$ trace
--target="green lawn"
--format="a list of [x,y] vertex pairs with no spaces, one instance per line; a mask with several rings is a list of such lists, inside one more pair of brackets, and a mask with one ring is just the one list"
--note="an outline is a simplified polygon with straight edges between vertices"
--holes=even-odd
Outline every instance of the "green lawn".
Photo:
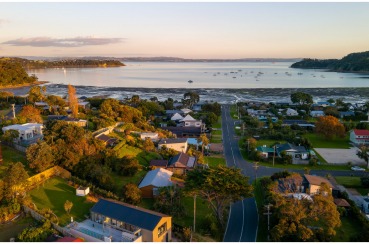
[[154,152],[146,152],[139,148],[133,147],[126,144],[118,144],[115,148],[118,152],[118,157],[121,158],[121,157],[129,155],[134,157],[138,159],[141,165],[145,166],[149,166],[149,162],[154,159],[159,159],[161,158],[160,155]]
[[357,190],[361,195],[365,196],[369,193],[369,189],[367,188],[362,187],[360,177],[342,176],[337,176],[335,178],[338,184],[340,184],[348,188],[353,188]]
[[231,105],[230,112],[232,118],[237,119],[238,118],[236,105]]
[[215,123],[212,127],[212,128],[216,128],[221,129],[222,125],[221,121],[222,121],[221,115],[218,119],[217,123]]
[[117,195],[121,195],[122,193],[123,186],[129,183],[133,183],[137,185],[138,185],[145,175],[146,175],[147,171],[145,170],[141,170],[133,176],[123,176],[119,175],[115,172],[113,172],[110,174],[112,177],[115,183],[117,188],[115,192]]
[[210,143],[222,143],[222,136],[220,135],[212,135],[211,140],[210,138]]
[[9,242],[10,240],[10,238],[16,238],[19,233],[24,229],[30,226],[32,224],[37,222],[31,217],[19,217],[19,218],[12,222],[4,225],[0,225],[0,242]]
[[353,237],[361,234],[362,226],[353,218],[349,216],[346,217],[341,217],[341,221],[342,223],[341,227],[336,230],[336,235],[333,239],[332,241],[335,242],[350,242],[350,237]]
[[329,140],[318,134],[314,133],[309,133],[304,135],[303,136],[303,137],[308,139],[312,144],[314,148],[331,148],[346,149],[350,147],[349,141],[349,137],[347,134],[345,138],[334,138],[330,140]]
[[1,145],[2,152],[3,158],[3,162],[4,163],[0,164],[0,178],[2,178],[3,177],[5,172],[9,166],[10,165],[14,162],[22,162],[25,166],[25,168],[30,176],[35,174],[34,173],[30,168],[29,170],[28,166],[27,161],[24,153],[23,153],[5,145]]
[[209,157],[208,156],[204,157],[205,161],[209,166],[210,167],[217,167],[219,165],[224,165],[225,167],[226,163],[226,159],[221,156],[213,156]]
[[[95,204],[91,202],[87,202],[86,197],[76,196],[76,191],[74,187],[69,186],[65,180],[57,177],[58,178],[52,178],[47,181],[44,186],[40,186],[29,193],[33,201],[36,205],[38,209],[49,208],[58,216],[60,225],[65,225],[70,222],[70,217],[73,216],[74,220],[78,221],[82,221],[85,219],[85,215],[88,215],[90,208]],[[71,201],[73,204],[73,206],[69,217],[64,208],[64,204],[67,200]]]
[[[186,215],[179,218],[173,218],[173,222],[177,224],[182,226],[187,227],[193,226],[193,218],[194,210],[193,206],[194,202],[193,197],[184,197],[182,201],[185,207]],[[196,226],[199,227],[195,229],[198,229],[201,224],[202,220],[205,219],[206,215],[211,214],[212,214],[212,210],[208,207],[208,205],[205,201],[198,197],[196,199]]]
[[220,130],[214,130],[210,133],[212,133],[212,135],[222,135],[222,131]]

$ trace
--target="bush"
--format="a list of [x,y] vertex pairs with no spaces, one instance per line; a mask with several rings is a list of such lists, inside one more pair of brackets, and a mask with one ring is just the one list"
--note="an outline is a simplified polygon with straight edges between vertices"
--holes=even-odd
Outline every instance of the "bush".
[[361,185],[365,188],[369,188],[369,176],[364,176],[360,178],[361,180]]
[[309,164],[310,166],[314,166],[318,165],[319,160],[317,159],[319,158],[313,157],[309,160]]

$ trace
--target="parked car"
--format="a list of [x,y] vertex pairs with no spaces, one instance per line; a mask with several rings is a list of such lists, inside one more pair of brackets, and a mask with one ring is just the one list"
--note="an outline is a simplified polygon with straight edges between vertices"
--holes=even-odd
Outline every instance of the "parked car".
[[365,171],[365,169],[358,166],[354,166],[350,168],[352,169],[350,170],[357,171]]

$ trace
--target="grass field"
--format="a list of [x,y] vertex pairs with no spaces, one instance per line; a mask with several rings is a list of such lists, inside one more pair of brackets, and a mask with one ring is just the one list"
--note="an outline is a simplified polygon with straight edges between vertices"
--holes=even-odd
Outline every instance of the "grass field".
[[[193,197],[184,197],[182,201],[185,207],[186,215],[179,218],[173,218],[173,222],[177,224],[182,226],[187,227],[193,226],[194,206],[193,207],[194,201]],[[208,205],[205,201],[198,197],[196,199],[196,221],[198,228],[201,224],[201,222],[208,214],[212,214],[212,210],[208,207]]]
[[362,227],[356,220],[349,216],[346,217],[341,217],[341,223],[342,223],[341,227],[336,230],[336,235],[333,239],[332,241],[335,242],[350,242],[350,237],[353,237],[361,234]]
[[5,172],[9,166],[10,165],[14,162],[22,162],[25,166],[25,168],[30,176],[35,174],[34,173],[30,168],[29,170],[28,166],[27,161],[25,156],[26,155],[10,147],[3,145],[1,145],[2,152],[3,158],[3,162],[4,163],[0,164],[0,178],[2,178]]
[[205,161],[209,166],[210,167],[217,167],[219,165],[224,165],[224,166],[226,165],[226,161],[225,158],[220,155],[218,156],[204,157]]
[[337,176],[335,178],[338,184],[340,184],[348,188],[353,188],[357,190],[361,195],[367,196],[368,192],[369,194],[369,189],[367,188],[362,187],[360,177],[342,176]]
[[[81,221],[85,219],[85,215],[88,215],[90,208],[95,204],[91,202],[87,202],[86,197],[76,196],[76,189],[68,185],[64,179],[60,178],[51,178],[42,186],[31,191],[30,195],[33,201],[36,205],[38,209],[50,208],[54,213],[58,216],[60,225],[65,225],[70,222],[71,215],[76,221]],[[68,200],[72,202],[73,206],[69,216],[64,209],[64,203]]]
[[216,124],[215,122],[215,124],[211,127],[221,129],[222,125],[221,120],[222,122],[222,119],[220,115]]
[[147,171],[145,170],[141,170],[133,176],[123,176],[119,175],[115,172],[113,172],[110,174],[112,177],[117,187],[116,192],[114,192],[118,195],[122,195],[122,192],[123,186],[129,183],[133,183],[137,185],[139,184],[142,178],[146,175]]
[[312,144],[314,148],[331,148],[346,149],[350,147],[349,141],[349,137],[347,134],[345,138],[334,138],[330,140],[329,140],[318,134],[313,133],[309,133],[304,135],[303,136],[303,137],[308,139]]
[[122,144],[118,144],[115,149],[116,150],[118,151],[118,157],[121,158],[121,157],[129,155],[135,157],[139,160],[140,164],[144,166],[149,166],[149,162],[154,159],[160,159],[160,155],[154,152],[146,152],[142,150],[139,148],[133,147],[126,144],[120,145]]

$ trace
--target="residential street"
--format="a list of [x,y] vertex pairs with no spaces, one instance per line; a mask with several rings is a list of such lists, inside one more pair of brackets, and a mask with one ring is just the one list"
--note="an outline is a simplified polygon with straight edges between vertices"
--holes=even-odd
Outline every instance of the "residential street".
[[[254,198],[251,198],[235,203],[231,206],[231,210],[226,231],[224,238],[224,242],[255,242],[257,236],[258,217],[256,204]],[[222,105],[222,121],[223,139],[224,153],[227,165],[230,167],[234,166],[240,168],[243,174],[249,177],[251,183],[255,178],[255,171],[252,164],[243,159],[238,144],[238,139],[234,131],[234,127],[236,120],[232,119],[230,113],[230,109],[231,105]],[[311,170],[309,174],[314,175],[325,176],[329,174],[333,176],[351,176],[349,175],[360,176],[366,173],[365,172],[343,171]],[[257,170],[257,177],[269,176],[276,172],[282,171],[285,169],[260,166]],[[291,171],[303,174],[303,170],[289,170]]]

